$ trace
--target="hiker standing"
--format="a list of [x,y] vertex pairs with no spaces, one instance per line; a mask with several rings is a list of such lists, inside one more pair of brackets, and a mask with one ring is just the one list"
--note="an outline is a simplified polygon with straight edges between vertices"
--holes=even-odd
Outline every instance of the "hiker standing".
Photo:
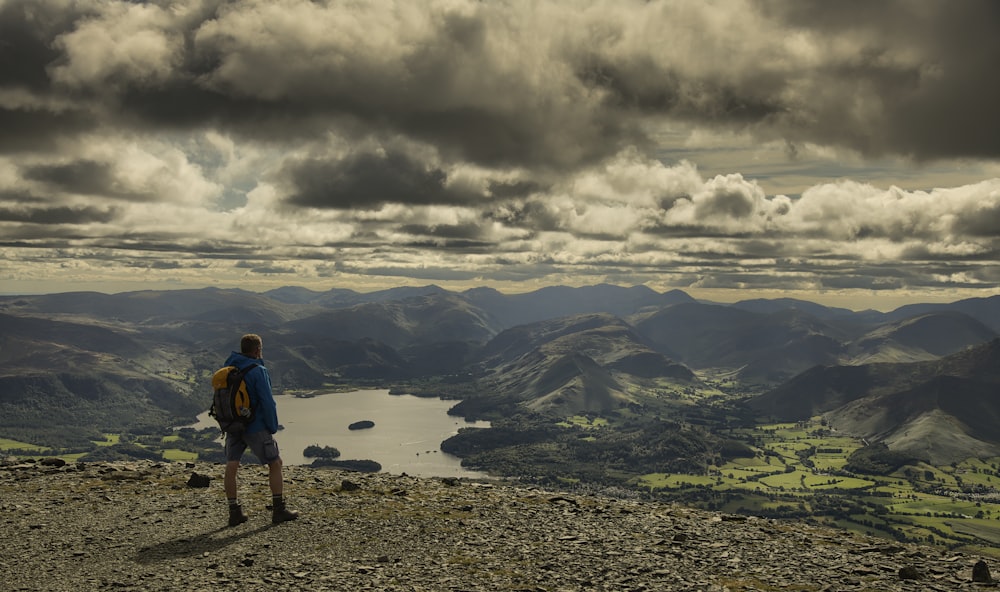
[[272,495],[272,523],[276,524],[296,519],[299,513],[287,509],[283,495],[283,483],[282,464],[277,443],[273,436],[278,430],[276,404],[273,397],[270,378],[262,359],[262,338],[255,334],[248,334],[241,337],[240,352],[232,352],[224,364],[242,369],[256,364],[243,377],[255,412],[253,419],[240,434],[227,432],[225,440],[226,463],[224,485],[229,507],[229,526],[236,526],[248,520],[239,503],[237,477],[242,455],[248,447],[260,461],[269,467],[269,484]]

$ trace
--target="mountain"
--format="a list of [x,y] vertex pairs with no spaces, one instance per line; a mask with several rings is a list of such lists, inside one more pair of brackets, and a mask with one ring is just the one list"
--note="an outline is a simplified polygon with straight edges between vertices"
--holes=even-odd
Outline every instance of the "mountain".
[[829,424],[843,431],[885,443],[891,450],[905,452],[936,465],[943,465],[969,458],[990,458],[1000,454],[1000,435],[996,430],[1000,416],[1000,404],[996,392],[1000,385],[963,377],[937,375],[908,389],[854,401],[827,414]]
[[996,337],[997,332],[965,313],[947,310],[922,314],[879,326],[848,345],[850,363],[857,364],[880,362],[904,362],[930,360],[957,352],[968,347],[986,342]]
[[23,317],[0,313],[0,326],[3,330],[0,334],[0,373],[9,374],[16,370],[18,374],[27,370],[40,371],[49,371],[54,368],[66,368],[81,365],[93,365],[143,349],[137,340],[132,335],[104,326],[31,317]]
[[843,343],[853,337],[852,327],[838,326],[803,313],[796,309],[784,309],[771,313],[757,313],[728,306],[697,303],[686,303],[666,307],[654,312],[633,319],[635,330],[659,351],[693,368],[739,368],[742,380],[777,382],[815,365],[835,363],[844,351]]
[[328,298],[336,300],[340,296],[346,299],[360,295],[353,290],[341,289],[336,289],[325,292],[319,292],[302,287],[294,286],[285,286],[280,288],[270,290],[262,293],[265,296],[273,300],[289,304],[305,304],[316,303],[321,300]]
[[504,328],[555,318],[594,313],[606,313],[624,318],[650,307],[656,308],[684,302],[695,302],[692,298],[682,291],[675,290],[660,294],[645,286],[625,287],[603,284],[576,288],[562,286],[546,287],[530,293],[505,295],[488,288],[479,288],[467,291],[463,295],[472,303],[492,313]]
[[214,287],[196,290],[146,291],[129,292],[109,295],[91,292],[79,292],[32,296],[11,297],[0,299],[0,309],[11,314],[44,316],[48,318],[77,316],[86,318],[149,325],[187,321],[234,322],[270,327],[298,317],[317,309],[303,306],[290,306],[261,294],[240,290],[221,290]]
[[315,333],[282,332],[269,337],[265,344],[266,361],[271,373],[273,385],[279,392],[286,389],[316,389],[337,380],[393,381],[412,377],[411,365],[398,351],[378,341],[366,338],[350,341]]
[[361,304],[385,302],[410,298],[444,294],[448,292],[434,284],[420,287],[400,287],[366,293],[357,292],[353,290],[336,288],[323,292],[319,292],[299,287],[286,286],[262,293],[267,297],[278,301],[290,304],[309,304],[321,306],[327,308],[341,308],[350,307]]
[[874,325],[845,311],[816,306],[806,306],[795,300],[773,301],[745,301],[733,306],[698,303],[678,304],[635,316],[630,319],[636,329],[655,349],[696,369],[719,367],[737,369],[741,380],[776,385],[814,366],[851,365],[879,362],[905,362],[935,359],[990,340],[998,333],[969,314],[944,310]]
[[334,377],[396,380],[410,377],[457,373],[462,370],[473,350],[487,342],[495,333],[490,316],[453,293],[432,293],[393,301],[376,302],[329,310],[284,324],[276,336],[283,348],[277,358],[269,349],[268,354],[277,367],[287,368],[287,362],[299,369],[294,377],[282,375],[282,384],[289,387],[315,387],[325,382],[322,378],[324,374]]
[[789,310],[796,310],[821,319],[849,319],[858,314],[849,309],[829,307],[812,302],[788,298],[779,298],[777,299],[752,299],[739,301],[729,305],[734,308],[762,314],[769,314]]
[[138,430],[145,426],[163,425],[178,417],[192,418],[205,409],[202,402],[192,397],[184,376],[170,372],[174,356],[169,349],[150,342],[133,332],[105,326],[0,314],[0,414],[0,434],[31,442],[41,434],[52,438],[57,431],[59,441],[76,445],[103,438],[101,430],[115,431],[126,425]]
[[666,378],[682,382],[692,382],[696,380],[691,371],[649,348],[625,321],[612,315],[602,313],[572,316],[520,326],[504,331],[486,345],[480,353],[477,364],[491,388],[503,397],[515,399],[528,408],[563,417],[586,412],[604,412],[638,402],[628,391],[628,383],[621,374],[644,378]]
[[282,328],[287,332],[298,334],[316,334],[329,336],[348,341],[371,339],[395,348],[438,342],[467,341],[483,343],[495,335],[494,324],[488,313],[478,309],[457,295],[446,293],[409,297],[400,300],[361,304],[350,307],[328,310],[286,323]]
[[979,321],[994,331],[1000,332],[1000,296],[991,296],[993,297],[964,299],[950,303],[932,303],[905,305],[885,315],[887,321],[897,321],[929,313],[948,311],[963,313]]
[[831,426],[846,433],[887,444],[894,450],[903,451],[937,464],[943,464],[973,456],[987,457],[1000,454],[1000,350],[1000,338],[943,358],[922,362],[869,364],[856,366],[815,367],[780,386],[747,402],[748,407],[757,413],[782,421],[798,421],[823,414]]

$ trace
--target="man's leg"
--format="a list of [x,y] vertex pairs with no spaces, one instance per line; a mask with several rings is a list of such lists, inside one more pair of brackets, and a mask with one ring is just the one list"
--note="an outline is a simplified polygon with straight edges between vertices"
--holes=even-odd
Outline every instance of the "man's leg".
[[264,432],[254,432],[245,435],[244,439],[260,461],[268,466],[269,478],[269,485],[272,495],[272,523],[277,524],[295,519],[299,516],[297,512],[287,510],[283,494],[283,474],[279,448],[277,443],[271,434]]
[[224,481],[224,489],[228,501],[229,515],[228,525],[232,527],[246,522],[249,518],[243,512],[238,497],[238,484],[237,477],[240,464],[240,457],[246,445],[231,434],[227,434],[225,446],[225,450],[227,461],[225,466]]
[[226,495],[229,500],[234,500],[238,499],[238,489],[237,476],[240,464],[240,461],[227,461],[225,468],[224,487]]
[[283,495],[283,480],[282,461],[279,457],[268,463],[269,475],[269,484],[272,495],[272,523],[277,524],[288,521],[295,520],[298,516],[298,512],[292,511],[287,509]]
[[283,479],[282,462],[280,457],[268,463],[269,475],[269,484],[272,496],[279,497],[283,495]]
[[281,458],[280,456],[267,464],[267,477],[268,483],[271,487],[271,524],[277,524],[298,518],[300,514],[285,507],[284,486],[284,477],[281,470]]

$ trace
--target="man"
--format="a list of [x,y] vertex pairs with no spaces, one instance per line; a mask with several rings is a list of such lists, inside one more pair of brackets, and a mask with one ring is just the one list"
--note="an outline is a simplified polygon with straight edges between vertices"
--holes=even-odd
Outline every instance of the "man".
[[225,443],[226,464],[224,486],[229,505],[229,526],[236,526],[248,520],[239,503],[237,477],[242,455],[248,447],[260,461],[269,467],[269,484],[272,495],[272,523],[276,524],[297,519],[298,513],[287,509],[283,494],[283,483],[282,464],[277,444],[273,436],[278,430],[276,406],[272,393],[270,378],[262,359],[262,338],[255,334],[246,334],[241,339],[239,352],[232,352],[224,365],[235,366],[240,369],[253,365],[258,365],[246,373],[244,379],[255,415],[242,434],[227,433]]

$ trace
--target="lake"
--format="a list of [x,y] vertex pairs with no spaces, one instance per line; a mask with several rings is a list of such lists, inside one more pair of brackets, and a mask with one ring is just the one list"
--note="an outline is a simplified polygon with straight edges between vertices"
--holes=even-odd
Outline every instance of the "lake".
[[[303,451],[308,445],[331,446],[342,452],[338,460],[373,460],[381,464],[383,472],[424,477],[459,477],[482,478],[488,475],[462,468],[460,458],[440,452],[440,443],[457,433],[460,427],[490,427],[489,422],[468,422],[461,418],[447,415],[447,410],[458,402],[434,398],[426,398],[409,395],[390,395],[386,388],[338,393],[329,393],[303,398],[286,395],[276,395],[279,422],[285,428],[276,435],[283,462],[290,465],[310,464],[313,460],[303,457]],[[195,428],[218,427],[207,412],[199,416]],[[348,425],[361,420],[372,420],[375,425],[371,429],[349,430]],[[244,458],[244,464],[257,461],[249,450]]]

